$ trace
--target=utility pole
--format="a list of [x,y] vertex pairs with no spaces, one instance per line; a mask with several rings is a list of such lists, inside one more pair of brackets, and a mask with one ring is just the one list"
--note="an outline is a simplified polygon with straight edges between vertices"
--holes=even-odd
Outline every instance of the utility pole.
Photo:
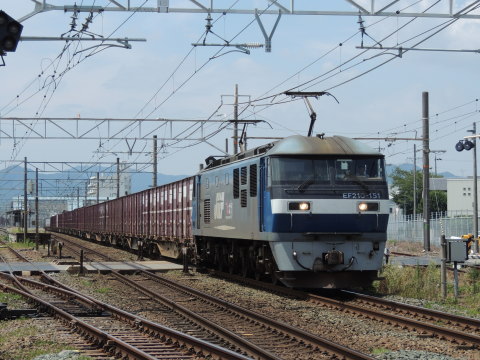
[[[477,238],[478,238],[478,203],[477,180],[477,162],[476,145],[477,141],[475,136],[473,139],[474,146],[473,147],[474,152],[473,153],[473,194],[474,198],[473,205],[473,216],[474,238],[474,252],[477,253],[479,252],[479,246]],[[476,136],[476,124],[474,121],[473,125],[473,129],[470,131]]]
[[35,191],[35,247],[38,252],[39,246],[39,211],[38,182],[38,168],[36,168],[36,175],[35,180],[36,178]]
[[119,198],[120,196],[120,167],[119,158],[117,158],[117,184],[116,197]]
[[416,179],[416,144],[414,144],[414,154],[413,159],[414,163],[413,182],[413,215],[414,227],[416,223],[417,203],[417,198]]
[[24,160],[24,205],[23,203],[24,211],[24,242],[27,242],[28,224],[28,213],[27,192],[27,157],[25,157]]
[[424,251],[430,251],[430,212],[429,189],[429,101],[428,92],[422,92],[422,103],[423,139],[423,218],[424,226],[423,230],[424,242]]
[[234,155],[238,153],[238,84],[235,84],[234,99],[234,126],[233,141],[233,145]]
[[445,150],[430,150],[430,153],[434,153],[434,166],[435,176],[437,176],[437,160],[442,160],[441,158],[437,158],[437,154],[441,153],[445,153],[447,151]]
[[153,166],[153,182],[152,187],[157,187],[157,135],[154,135],[153,138],[153,152],[152,156]]
[[100,177],[99,172],[97,172],[96,181],[96,202],[98,205],[99,201],[99,195],[100,181]]

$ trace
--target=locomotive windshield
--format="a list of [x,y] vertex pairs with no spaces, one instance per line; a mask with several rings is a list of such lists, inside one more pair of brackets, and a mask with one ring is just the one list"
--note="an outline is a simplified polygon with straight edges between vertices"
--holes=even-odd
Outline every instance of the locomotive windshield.
[[384,161],[382,157],[362,157],[322,158],[274,157],[270,158],[271,170],[271,185],[290,185],[309,186],[315,184],[329,184],[333,182],[340,184],[344,183],[367,182],[369,183],[374,182],[385,181]]

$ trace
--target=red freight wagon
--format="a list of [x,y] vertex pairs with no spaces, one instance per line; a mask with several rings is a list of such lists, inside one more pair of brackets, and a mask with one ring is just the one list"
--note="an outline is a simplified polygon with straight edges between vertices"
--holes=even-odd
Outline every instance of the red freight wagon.
[[75,230],[82,236],[96,239],[100,241],[108,241],[136,249],[140,242],[150,240],[149,242],[143,243],[152,255],[159,252],[164,256],[171,257],[180,257],[183,242],[192,240],[192,200],[194,184],[194,176],[179,181],[140,192],[102,203],[59,214],[54,219],[54,223],[58,224],[57,228],[64,231]]
[[106,211],[107,203],[101,203],[93,206],[94,210],[94,226],[93,231],[98,234],[101,234],[105,232],[106,228],[105,229],[106,217]]
[[149,217],[149,229],[148,231],[150,239],[159,239],[160,227],[160,205],[161,207],[160,198],[160,187],[156,187],[149,190],[149,206],[150,210],[148,215]]
[[93,214],[93,210],[94,206],[90,206],[85,208],[85,225],[84,230],[89,233],[91,233],[93,229],[93,221],[94,217]]
[[156,203],[152,204],[150,211],[154,213],[158,213],[156,227],[151,227],[155,232],[153,235],[157,238],[162,238],[168,240],[190,240],[192,236],[191,230],[192,195],[194,178],[191,177],[169,184],[160,187],[156,189]]
[[85,207],[83,207],[78,209],[77,224],[77,228],[80,232],[84,231],[85,227]]
[[123,198],[118,198],[108,202],[106,228],[106,232],[112,234],[121,234],[123,231],[123,219],[122,221],[123,204],[125,197],[121,197]]
[[132,232],[133,222],[132,216],[131,215],[132,211],[133,195],[130,195],[123,198],[123,202],[122,217],[124,226],[123,228],[123,232],[125,236],[131,236]]
[[140,193],[140,208],[139,219],[140,217],[139,226],[139,233],[141,238],[146,238],[150,235],[149,232],[149,228],[150,218],[149,213],[150,209],[149,204],[149,194],[150,190],[145,190]]
[[132,235],[137,237],[140,233],[140,225],[141,219],[139,215],[141,211],[140,209],[141,199],[141,193],[136,193],[132,195],[133,200],[132,205],[130,216],[132,216]]

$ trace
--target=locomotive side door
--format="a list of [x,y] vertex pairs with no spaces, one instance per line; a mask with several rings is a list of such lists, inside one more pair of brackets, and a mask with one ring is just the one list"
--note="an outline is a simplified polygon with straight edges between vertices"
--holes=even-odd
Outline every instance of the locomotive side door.
[[201,176],[197,175],[194,179],[193,191],[192,202],[192,211],[193,229],[200,229],[201,211],[200,213],[201,197]]
[[269,194],[267,193],[268,165],[268,158],[262,157],[260,160],[260,178],[259,185],[258,208],[259,230],[261,232],[265,231],[265,204],[270,203]]

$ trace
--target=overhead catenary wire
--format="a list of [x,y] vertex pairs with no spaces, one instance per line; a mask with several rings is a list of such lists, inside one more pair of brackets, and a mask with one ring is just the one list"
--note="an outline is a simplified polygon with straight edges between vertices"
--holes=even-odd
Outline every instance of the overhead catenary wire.
[[279,102],[275,103],[277,104],[281,103]]

